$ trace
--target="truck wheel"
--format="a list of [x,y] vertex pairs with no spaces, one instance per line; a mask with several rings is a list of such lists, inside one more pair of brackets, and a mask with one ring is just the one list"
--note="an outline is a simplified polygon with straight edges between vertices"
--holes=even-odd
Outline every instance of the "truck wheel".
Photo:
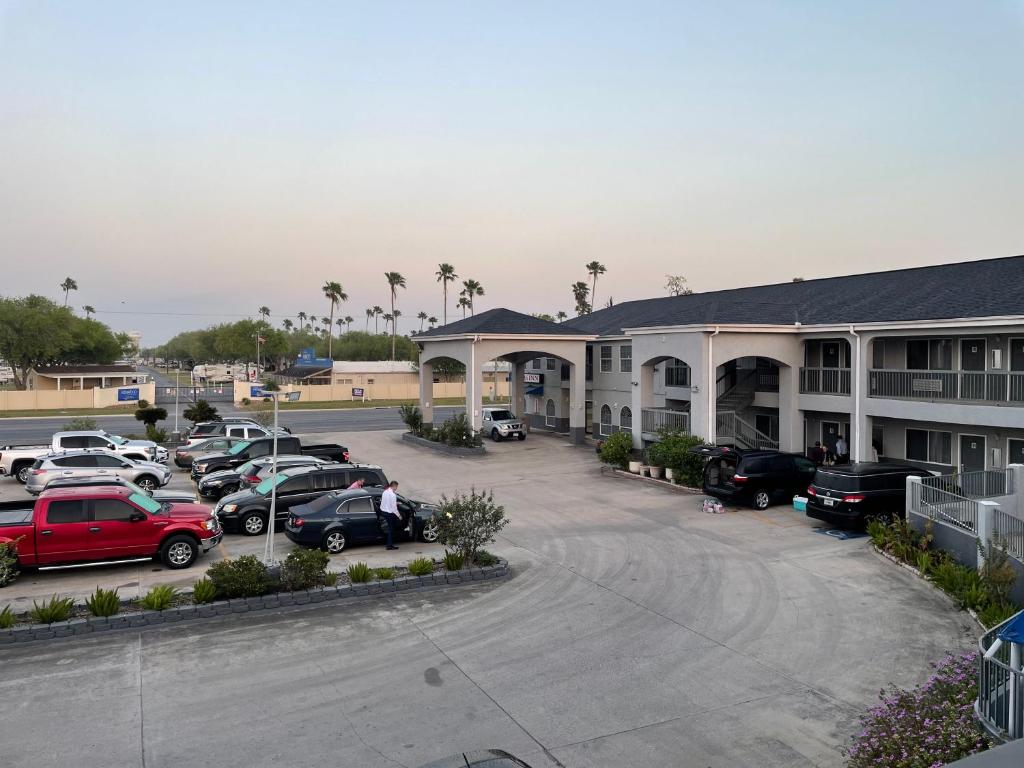
[[158,486],[157,480],[153,476],[145,475],[136,480],[135,483],[144,490],[149,491],[155,490]]
[[497,428],[492,428],[491,433],[491,437],[492,441],[496,442],[500,442],[502,439]]
[[191,566],[198,556],[199,547],[195,539],[189,536],[180,534],[169,537],[163,544],[160,550],[160,559],[167,568],[174,569],[182,569]]
[[520,441],[524,441],[526,438],[526,437],[525,433],[520,433],[518,436],[518,440]]
[[226,485],[220,490],[219,494],[219,498],[223,498],[231,494],[236,493],[239,489],[239,485]]
[[242,517],[240,521],[240,529],[246,535],[253,536],[258,535],[264,532],[265,524],[261,515],[257,512],[252,512]]
[[335,529],[325,535],[321,543],[321,548],[331,554],[336,554],[340,553],[345,549],[347,542],[343,531],[339,529]]
[[31,469],[32,463],[30,462],[16,465],[11,469],[17,482],[24,484],[27,482]]
[[431,543],[436,542],[439,537],[439,528],[435,519],[432,518],[426,522],[421,530],[421,537],[424,542]]

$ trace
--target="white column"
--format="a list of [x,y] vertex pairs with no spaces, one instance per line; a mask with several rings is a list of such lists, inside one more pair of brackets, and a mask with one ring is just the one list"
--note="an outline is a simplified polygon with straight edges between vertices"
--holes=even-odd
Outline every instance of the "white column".
[[470,347],[469,363],[466,372],[466,412],[474,430],[480,430],[482,426],[482,404],[483,384],[481,366],[482,361],[477,349],[477,342],[471,340]]
[[799,407],[799,370],[791,366],[779,365],[779,446],[782,451],[804,454],[806,450],[803,433],[803,414]]
[[[654,363],[638,366],[631,375],[631,409],[633,416],[633,424],[632,435],[634,447],[639,449],[643,447],[642,429],[643,425],[643,409],[654,407],[654,385],[656,369]],[[595,402],[595,412],[599,414],[599,405]]]
[[523,420],[525,416],[525,385],[523,380],[525,364],[521,363],[510,363],[509,380],[510,411],[519,419]]
[[424,426],[433,426],[433,368],[432,363],[420,363],[419,378],[419,406],[422,414]]
[[991,546],[994,534],[995,512],[1001,509],[1001,504],[992,500],[984,499],[978,501],[978,524],[977,537],[983,546],[977,549],[977,569],[981,569],[986,561],[983,552]]
[[854,462],[865,462],[871,460],[872,434],[872,420],[866,413],[866,394],[868,390],[868,370],[869,366],[867,350],[871,336],[859,335],[852,338],[851,349],[851,399],[852,403],[851,424],[851,435],[847,436],[851,449],[851,457]]
[[[580,444],[585,441],[585,424],[586,412],[585,403],[586,397],[585,362],[578,361],[570,365],[569,394],[569,426],[570,438],[573,443]],[[638,431],[634,429],[634,436]]]

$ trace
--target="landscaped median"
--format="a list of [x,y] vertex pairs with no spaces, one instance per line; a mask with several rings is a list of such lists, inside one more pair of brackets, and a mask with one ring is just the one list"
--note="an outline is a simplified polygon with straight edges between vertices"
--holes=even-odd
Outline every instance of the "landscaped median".
[[266,592],[262,594],[216,599],[199,603],[196,596],[206,588],[197,586],[210,581],[203,579],[192,591],[173,594],[172,603],[162,610],[145,608],[146,597],[136,601],[116,601],[116,613],[108,616],[91,615],[88,606],[64,603],[69,617],[47,623],[33,623],[32,614],[56,610],[60,616],[59,596],[54,597],[21,616],[8,613],[15,623],[6,629],[0,629],[0,645],[86,635],[126,629],[135,629],[301,605],[341,601],[353,598],[382,597],[401,592],[477,583],[507,577],[510,571],[507,561],[480,553],[483,557],[477,559],[491,564],[464,567],[455,560],[448,563],[461,566],[450,570],[443,561],[433,561],[421,558],[405,567],[374,569],[361,563],[350,566],[348,572],[338,574],[326,573],[322,583],[306,588]]

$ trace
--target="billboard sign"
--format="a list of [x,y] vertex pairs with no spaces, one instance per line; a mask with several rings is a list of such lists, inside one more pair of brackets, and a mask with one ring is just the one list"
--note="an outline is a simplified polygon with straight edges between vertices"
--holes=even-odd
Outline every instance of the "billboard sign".
[[315,350],[312,348],[304,348],[299,351],[296,361],[296,365],[303,366],[318,366],[324,368],[331,368],[334,362],[329,358],[319,358],[315,356]]

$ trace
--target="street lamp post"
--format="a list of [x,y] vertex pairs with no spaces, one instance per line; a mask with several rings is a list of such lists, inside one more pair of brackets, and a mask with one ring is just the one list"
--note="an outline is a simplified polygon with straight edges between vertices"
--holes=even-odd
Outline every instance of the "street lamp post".
[[274,565],[274,539],[276,516],[276,488],[278,484],[277,468],[278,454],[278,416],[279,412],[278,405],[280,397],[284,397],[287,402],[299,401],[301,392],[287,392],[260,390],[257,396],[262,397],[270,397],[274,404],[274,421],[271,476],[272,480],[271,491],[271,503],[268,518],[264,557],[265,564],[269,566]]

